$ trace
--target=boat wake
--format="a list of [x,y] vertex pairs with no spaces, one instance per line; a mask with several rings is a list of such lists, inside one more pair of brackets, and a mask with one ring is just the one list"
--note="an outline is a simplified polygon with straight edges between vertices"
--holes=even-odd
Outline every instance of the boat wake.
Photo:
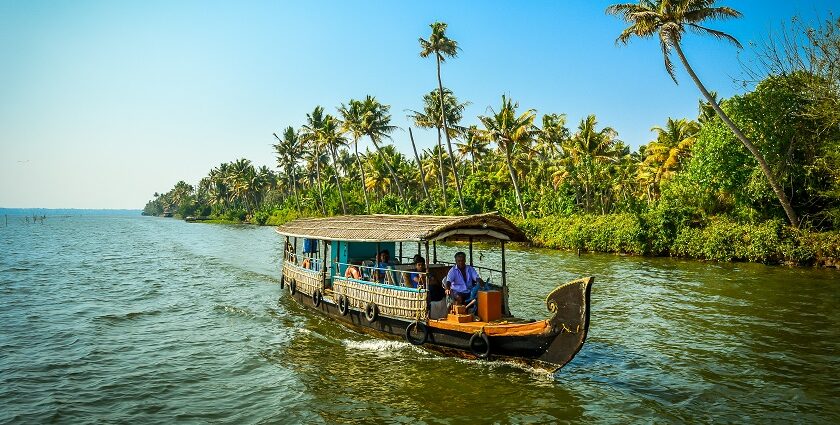
[[407,351],[417,351],[415,346],[403,341],[397,341],[376,339],[358,341],[354,340],[343,340],[342,342],[345,347],[350,350],[380,353],[391,353]]

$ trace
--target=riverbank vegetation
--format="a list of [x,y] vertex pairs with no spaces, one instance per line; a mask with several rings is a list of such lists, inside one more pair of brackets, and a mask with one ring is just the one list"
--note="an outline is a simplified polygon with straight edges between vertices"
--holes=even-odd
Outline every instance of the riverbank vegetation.
[[[654,137],[634,151],[608,123],[601,123],[594,114],[572,124],[560,111],[541,114],[504,95],[470,126],[462,114],[467,103],[442,83],[441,64],[457,56],[458,44],[446,36],[446,24],[434,23],[429,39],[420,39],[420,55],[435,57],[438,86],[418,99],[417,109],[408,114],[415,127],[404,131],[392,125],[391,108],[372,95],[338,104],[334,114],[317,105],[299,127],[289,126],[273,137],[278,169],[256,167],[246,158],[218,165],[194,186],[183,181],[148,202],[143,214],[160,215],[167,211],[181,217],[194,216],[259,224],[279,224],[297,217],[343,214],[465,214],[497,211],[516,221],[537,244],[560,249],[687,257],[712,260],[834,265],[840,257],[840,21],[831,16],[817,28],[809,28],[795,18],[780,36],[757,48],[758,61],[744,65],[750,80],[747,93],[720,100],[694,74],[680,45],[683,30],[710,18],[739,17],[738,11],[690,0],[679,2],[649,2],[613,6],[607,10],[631,25],[618,36],[621,43],[634,36],[660,38],[667,70],[674,77],[671,55],[674,50],[703,95],[695,117],[666,117],[651,129]],[[431,131],[437,135],[436,146],[417,150],[412,131]],[[737,43],[736,39],[703,25],[701,31]],[[401,138],[413,149],[406,153],[396,150],[393,141]]]

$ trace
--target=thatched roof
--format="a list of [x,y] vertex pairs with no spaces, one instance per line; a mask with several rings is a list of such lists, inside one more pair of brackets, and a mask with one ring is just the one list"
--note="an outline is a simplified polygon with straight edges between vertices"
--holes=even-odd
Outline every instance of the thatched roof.
[[440,240],[445,239],[465,239],[471,236],[477,239],[497,239],[513,241],[526,241],[524,234],[510,221],[496,213],[465,216],[384,215],[352,215],[321,218],[300,219],[289,222],[277,228],[278,233],[289,236],[325,240],[384,242]]

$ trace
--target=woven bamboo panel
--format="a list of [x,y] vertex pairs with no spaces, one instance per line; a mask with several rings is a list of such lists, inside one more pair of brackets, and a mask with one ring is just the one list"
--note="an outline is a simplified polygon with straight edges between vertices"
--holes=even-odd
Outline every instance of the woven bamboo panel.
[[283,274],[287,283],[288,284],[293,278],[296,282],[296,291],[303,293],[307,295],[311,295],[315,289],[320,289],[323,294],[324,288],[321,271],[315,271],[298,266],[289,262],[285,262],[283,268]]
[[363,283],[341,277],[333,276],[333,293],[335,298],[342,294],[348,297],[351,306],[363,311],[368,303],[373,303],[377,305],[380,314],[393,317],[426,320],[427,314],[426,291],[403,290],[375,284]]

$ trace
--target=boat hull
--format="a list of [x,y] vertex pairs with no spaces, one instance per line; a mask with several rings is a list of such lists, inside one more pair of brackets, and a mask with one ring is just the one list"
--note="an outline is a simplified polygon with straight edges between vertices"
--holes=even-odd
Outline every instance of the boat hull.
[[[583,292],[585,299],[580,305],[585,311],[579,312],[586,318],[572,330],[567,323],[555,323],[548,319],[544,331],[521,335],[494,335],[488,332],[484,336],[490,349],[481,341],[476,341],[475,336],[478,332],[436,327],[434,320],[421,325],[426,331],[425,343],[419,344],[426,348],[446,354],[466,358],[483,358],[512,361],[552,371],[557,370],[573,358],[585,341],[588,328],[589,304],[588,297],[591,280],[590,277]],[[407,340],[406,329],[416,320],[381,315],[374,321],[368,321],[364,311],[350,306],[346,314],[342,315],[337,304],[328,293],[316,307],[311,295],[298,291],[290,296],[300,305],[334,319],[355,330],[386,338]],[[422,333],[416,333],[414,337],[416,344]],[[549,294],[549,309],[552,298]],[[564,288],[572,283],[557,288]]]

